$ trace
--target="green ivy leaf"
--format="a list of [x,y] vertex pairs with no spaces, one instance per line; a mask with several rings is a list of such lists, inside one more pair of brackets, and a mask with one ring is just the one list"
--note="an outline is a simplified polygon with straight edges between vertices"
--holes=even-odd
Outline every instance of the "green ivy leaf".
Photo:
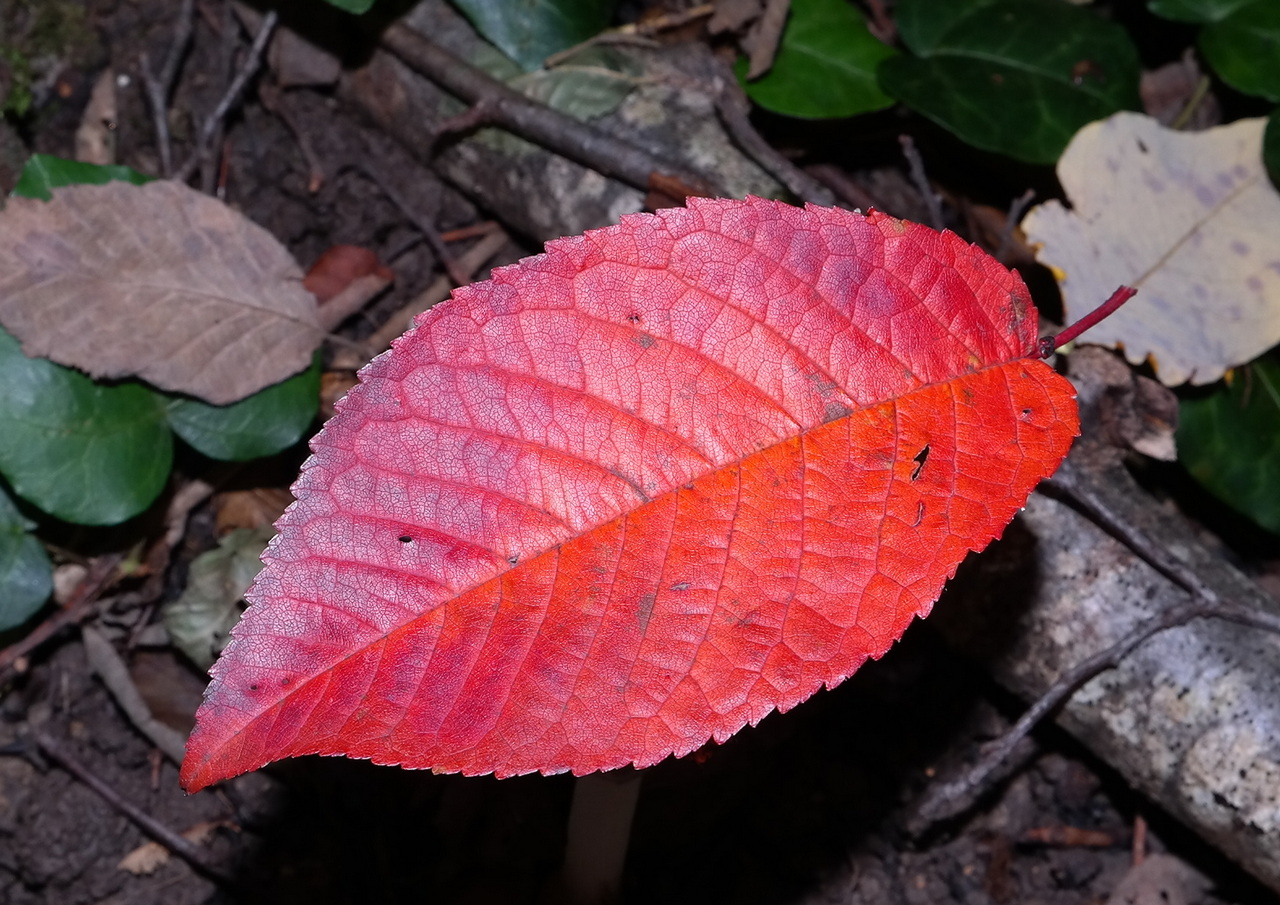
[[1126,31],[1085,9],[1056,0],[988,0],[959,4],[952,0],[903,0],[897,13],[919,56],[895,56],[882,62],[878,71],[880,84],[890,95],[951,131],[969,144],[1035,163],[1049,164],[1057,160],[1076,131],[1087,123],[1138,105],[1139,59]]
[[527,71],[540,68],[546,58],[595,36],[609,24],[614,11],[615,0],[453,0],[454,4],[465,14],[480,35],[496,46]]
[[1256,0],[1149,0],[1148,9],[1155,15],[1171,20],[1195,23],[1205,23],[1217,21],[1225,18],[1237,9]]
[[0,487],[0,632],[20,625],[28,619],[45,603],[52,591],[51,564],[43,547],[29,532],[35,525],[24,517],[5,491]]
[[1211,493],[1272,532],[1280,533],[1280,363],[1266,357],[1234,371],[1229,385],[1220,382],[1212,393],[1182,400],[1177,440],[1180,460],[1191,474]]
[[368,11],[373,5],[376,0],[326,0],[332,5],[344,11],[355,14],[362,14]]
[[880,89],[876,76],[877,65],[896,53],[870,33],[860,12],[846,0],[792,0],[788,19],[772,69],[761,78],[747,83],[745,76],[749,63],[744,57],[738,60],[735,70],[749,97],[762,108],[786,115],[804,118],[834,118],[851,116],[888,107],[894,101]]
[[1255,0],[1233,10],[1226,17],[1207,25],[1200,34],[1199,44],[1206,60],[1227,84],[1244,93],[1263,97],[1271,101],[1280,101],[1280,4],[1273,0]]
[[177,435],[204,455],[221,460],[242,461],[274,454],[298,442],[314,419],[318,408],[321,377],[320,357],[317,353],[307,370],[230,405],[215,406],[196,399],[158,394],[164,406],[169,424]]
[[104,525],[119,523],[145,510],[164,487],[172,461],[172,436],[166,423],[163,404],[154,394],[139,384],[99,385],[77,371],[24,355],[16,338],[0,328],[0,425],[0,469],[17,494],[53,516],[81,524]]
[[139,185],[149,182],[150,178],[126,166],[103,166],[65,159],[45,154],[34,154],[27,161],[17,184],[11,193],[15,196],[47,201],[52,199],[52,189],[78,184],[93,184],[98,185],[117,180]]

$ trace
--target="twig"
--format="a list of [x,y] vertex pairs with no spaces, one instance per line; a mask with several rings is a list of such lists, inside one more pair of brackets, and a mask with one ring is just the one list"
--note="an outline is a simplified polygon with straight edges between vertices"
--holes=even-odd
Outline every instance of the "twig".
[[292,134],[307,165],[308,171],[307,189],[309,193],[314,194],[322,188],[326,177],[325,169],[306,132],[298,122],[295,113],[290,107],[284,91],[275,85],[264,82],[259,88],[259,96],[265,108],[279,117]]
[[105,636],[90,624],[82,627],[82,637],[90,667],[94,671],[133,725],[176,764],[181,764],[185,749],[185,739],[182,734],[156,719],[135,685],[125,663]]
[[[201,137],[201,145],[207,152],[200,170],[202,192],[223,199],[225,195],[225,178],[229,155],[226,140],[226,126],[224,117],[219,117],[211,135],[206,139]],[[221,0],[222,24],[219,33],[221,37],[222,65],[221,79],[227,85],[233,84],[236,73],[236,59],[239,48],[239,31],[236,18],[230,0]]]
[[1148,825],[1143,815],[1139,813],[1134,816],[1131,849],[1131,862],[1133,866],[1141,865],[1145,860],[1147,853],[1148,831]]
[[153,74],[146,51],[141,54],[140,66],[146,92],[151,108],[162,172],[166,178],[172,175],[173,166],[171,137],[168,124],[168,113],[169,103],[182,59],[192,38],[194,21],[194,0],[182,0],[179,10],[172,41],[159,77]]
[[895,21],[886,8],[884,0],[867,0],[867,6],[870,14],[868,20],[868,28],[876,38],[886,45],[893,45],[897,38],[897,29]]
[[911,136],[903,134],[899,136],[899,141],[908,164],[911,180],[921,195],[927,208],[931,227],[941,231],[945,224],[939,196],[934,191],[927,177],[922,159]]
[[205,120],[199,136],[196,148],[174,177],[181,181],[188,180],[197,167],[208,160],[211,142],[231,108],[239,99],[250,78],[256,73],[261,61],[262,54],[278,20],[278,13],[274,9],[265,15],[254,39],[247,57],[214,110]]
[[716,77],[719,84],[715,99],[717,112],[724,126],[739,149],[783,185],[798,199],[811,203],[826,206],[834,205],[836,201],[835,193],[812,176],[799,168],[770,145],[751,124],[749,114],[750,106],[736,79],[726,65],[722,65]]
[[1029,188],[1021,195],[1013,200],[1010,204],[1005,224],[999,235],[999,240],[995,255],[997,259],[1003,261],[1006,254],[1013,242],[1014,233],[1027,208],[1034,199],[1036,194],[1034,190]]
[[407,202],[386,177],[384,169],[376,164],[370,165],[358,162],[353,164],[356,169],[376,184],[382,192],[416,228],[435,254],[455,284],[460,286],[469,281],[470,277],[458,264],[456,257],[446,245],[435,225],[413,205]]
[[1078,663],[1060,676],[1006,733],[985,748],[978,762],[956,780],[934,783],[917,804],[907,828],[918,835],[936,823],[952,818],[969,809],[997,780],[997,773],[1017,747],[1042,720],[1053,712],[1085,684],[1103,672],[1117,667],[1133,651],[1156,634],[1202,618],[1217,618],[1268,631],[1280,632],[1280,619],[1269,613],[1221,603],[1215,599],[1196,595],[1191,601],[1171,608],[1149,622],[1135,628],[1113,645]]
[[[390,347],[392,341],[411,326],[414,318],[419,314],[448,297],[454,285],[451,278],[441,277],[434,281],[411,301],[393,314],[380,329],[366,339],[362,345],[364,356],[358,367]],[[457,258],[458,269],[467,277],[463,282],[469,282],[475,273],[507,243],[509,237],[501,230],[497,230],[482,239]]]
[[155,542],[148,551],[145,560],[147,576],[135,595],[135,603],[145,604],[144,612],[137,622],[129,640],[128,646],[131,650],[137,644],[137,638],[149,623],[151,611],[163,592],[165,578],[173,550],[185,535],[188,517],[192,511],[211,496],[215,486],[202,480],[192,480],[178,489],[174,494],[166,510],[163,536]]
[[65,628],[75,625],[92,615],[96,604],[103,591],[115,581],[119,567],[125,554],[113,553],[96,558],[90,565],[88,572],[72,594],[66,605],[47,619],[22,639],[0,652],[0,686],[4,685],[17,673],[23,671],[24,660],[31,652]]
[[1208,94],[1212,84],[1208,76],[1202,74],[1197,82],[1195,89],[1183,108],[1170,125],[1170,129],[1181,130],[1186,128],[1194,115],[1196,110]]
[[111,806],[135,823],[145,833],[188,862],[194,869],[215,882],[233,888],[238,886],[237,880],[221,868],[209,862],[204,853],[195,845],[124,798],[111,786],[42,733],[33,730],[31,737],[39,751],[96,793]]
[[440,234],[441,240],[447,243],[460,241],[468,239],[491,235],[500,228],[496,221],[490,220],[484,220],[465,226],[446,231]]
[[652,46],[654,42],[643,40],[646,36],[682,26],[699,18],[709,17],[716,11],[713,3],[704,3],[688,9],[666,12],[638,23],[631,23],[598,34],[564,50],[551,55],[544,62],[544,67],[550,69],[568,60],[586,48],[601,44],[633,44]]
[[712,179],[693,174],[674,164],[657,158],[638,147],[533,101],[446,51],[403,23],[398,22],[389,27],[382,37],[383,46],[413,69],[435,82],[450,93],[471,104],[483,102],[489,106],[492,121],[507,130],[601,173],[618,179],[647,192],[658,181],[682,186],[684,195],[725,195]]
[[885,206],[880,204],[874,196],[839,167],[832,164],[822,163],[812,165],[806,168],[806,172],[835,194],[842,201],[864,213],[873,209],[882,210]]

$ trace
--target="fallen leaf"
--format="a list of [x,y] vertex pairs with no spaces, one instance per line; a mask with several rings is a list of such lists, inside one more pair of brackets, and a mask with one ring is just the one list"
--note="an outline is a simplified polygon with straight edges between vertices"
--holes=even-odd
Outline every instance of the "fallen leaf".
[[285,248],[265,230],[217,200],[175,182],[157,181],[138,186],[117,182],[54,189],[51,202],[11,197],[0,216],[0,323],[21,340],[27,356],[49,358],[101,378],[140,377],[161,388],[197,396],[218,405],[229,404],[305,369],[321,337],[314,298],[302,288],[300,270]]
[[162,612],[163,622],[175,646],[202,669],[207,669],[226,642],[229,632],[239,619],[240,601],[261,567],[259,557],[275,532],[270,526],[253,530],[237,529],[219,540],[218,547],[196,557],[191,564],[187,587],[177,599],[165,605]]
[[370,249],[353,245],[336,245],[326,249],[308,271],[303,282],[304,288],[313,294],[321,305],[325,304],[348,288],[351,283],[362,277],[376,275],[389,282],[394,274],[380,262],[376,253]]
[[1107,900],[1107,905],[1195,905],[1201,901],[1212,885],[1206,877],[1188,863],[1168,854],[1154,853],[1129,869]]
[[228,491],[215,494],[212,501],[215,512],[215,532],[219,538],[237,529],[258,529],[271,525],[281,516],[293,498],[289,492],[281,488],[267,487]]
[[1020,279],[959,237],[885,216],[772,202],[692,199],[689,208],[625,217],[620,225],[548,244],[546,253],[495,271],[492,280],[458,290],[374,362],[319,435],[249,597],[252,604],[216,666],[182,768],[182,783],[190,791],[283,757],[319,752],[463,774],[582,773],[688,753],[839,682],[892,645],[913,619],[926,613],[965,553],[985,547],[1065,455],[1078,426],[1072,385],[1036,359],[1037,314]]
[[1121,113],[1079,130],[1060,160],[1057,173],[1073,208],[1053,200],[1032,210],[1022,224],[1030,241],[1042,246],[1038,257],[1059,275],[1070,320],[1120,284],[1138,287],[1138,297],[1082,337],[1082,341],[1121,347],[1129,361],[1138,365],[1149,358],[1165,385],[1213,383],[1229,368],[1250,360],[1280,340],[1280,196],[1269,182],[1260,160],[1264,119],[1249,119],[1196,133],[1177,132],[1139,114]]
[[[152,874],[170,859],[170,851],[159,842],[149,841],[139,846],[125,855],[118,864],[118,868],[139,876]],[[192,844],[202,846],[208,845],[218,828],[239,829],[228,820],[202,821],[181,833],[182,837]]]

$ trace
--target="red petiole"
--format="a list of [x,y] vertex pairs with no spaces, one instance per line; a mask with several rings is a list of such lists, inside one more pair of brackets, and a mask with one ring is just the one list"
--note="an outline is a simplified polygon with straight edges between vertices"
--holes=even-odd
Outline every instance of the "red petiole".
[[1110,315],[1137,293],[1137,289],[1122,285],[1099,307],[1072,325],[1055,335],[1050,335],[1040,339],[1037,348],[1036,357],[1047,358],[1057,349],[1075,339],[1087,330]]

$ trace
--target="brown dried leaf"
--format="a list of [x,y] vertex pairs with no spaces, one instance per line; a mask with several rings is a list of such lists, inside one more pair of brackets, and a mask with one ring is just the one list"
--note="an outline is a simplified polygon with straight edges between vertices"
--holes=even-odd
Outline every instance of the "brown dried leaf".
[[13,197],[0,215],[0,323],[23,342],[24,352],[82,369],[95,377],[117,378],[136,375],[161,388],[193,395],[219,405],[233,402],[305,369],[322,336],[314,297],[302,287],[302,272],[287,250],[265,230],[217,200],[175,182],[157,181],[139,187],[121,182],[56,189],[49,203]]

